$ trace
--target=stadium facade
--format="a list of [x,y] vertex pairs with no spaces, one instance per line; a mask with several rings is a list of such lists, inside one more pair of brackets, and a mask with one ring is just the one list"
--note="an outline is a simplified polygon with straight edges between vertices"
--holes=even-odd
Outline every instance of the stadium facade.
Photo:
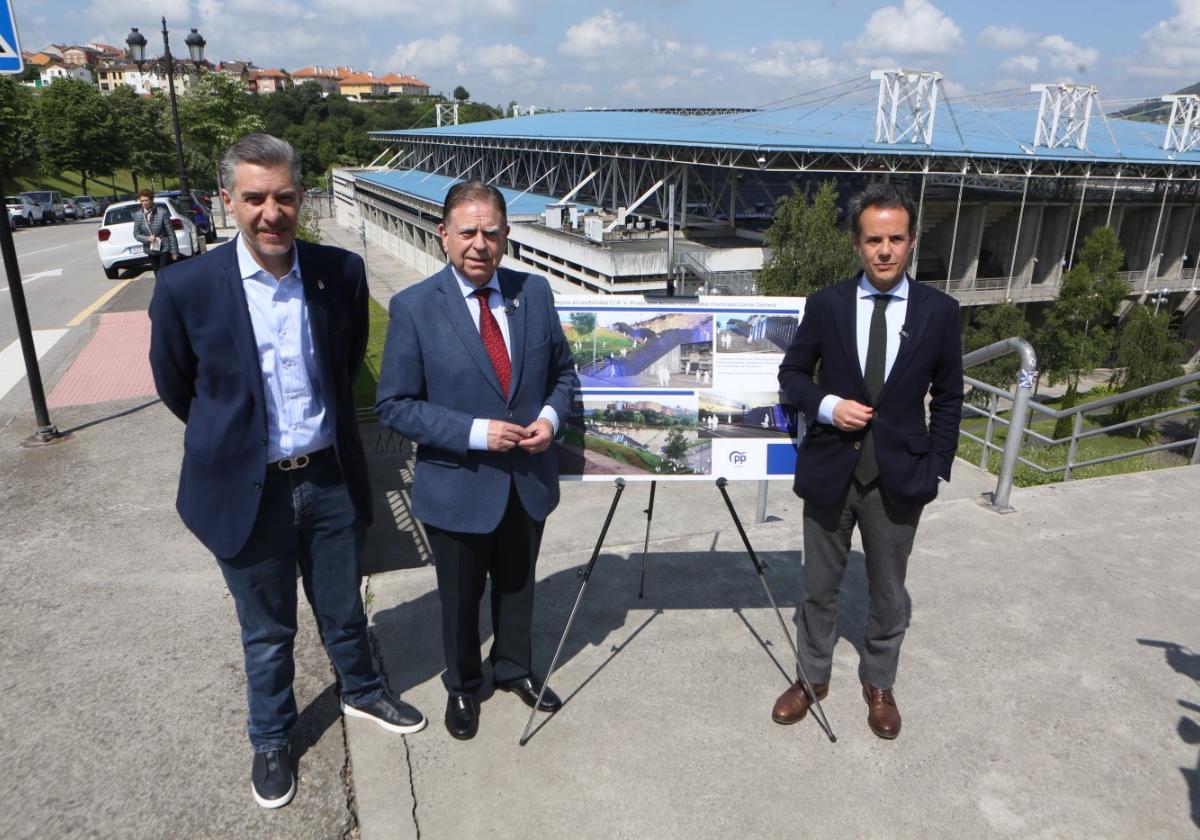
[[556,279],[557,288],[612,293],[663,289],[670,271],[688,291],[753,293],[755,272],[764,264],[763,233],[780,198],[833,177],[843,200],[868,182],[885,178],[906,185],[918,202],[920,235],[913,265],[916,278],[955,295],[965,307],[1009,300],[1029,303],[1052,300],[1090,230],[1104,224],[1115,228],[1127,255],[1121,274],[1130,285],[1130,301],[1155,294],[1185,315],[1196,309],[1200,244],[1200,100],[1167,107],[1181,113],[1168,126],[1104,116],[1095,88],[1064,84],[1026,92],[1019,106],[945,99],[938,74],[880,70],[877,99],[860,107],[824,100],[760,109],[668,109],[562,112],[435,128],[374,132],[390,149],[369,168],[335,172],[338,218],[344,224],[365,226],[367,237],[422,269],[443,264],[436,228],[445,191],[459,178],[477,177],[503,188],[510,204],[509,260]]

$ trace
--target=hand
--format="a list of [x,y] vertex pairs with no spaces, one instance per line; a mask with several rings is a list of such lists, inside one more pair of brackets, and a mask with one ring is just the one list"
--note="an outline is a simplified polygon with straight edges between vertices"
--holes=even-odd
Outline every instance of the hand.
[[874,415],[871,407],[850,399],[843,399],[835,405],[832,413],[834,426],[843,431],[855,431],[864,428]]
[[527,430],[521,426],[503,421],[494,419],[489,421],[488,430],[488,450],[496,452],[510,452],[528,436]]
[[548,419],[540,418],[523,430],[527,434],[526,438],[519,443],[520,447],[531,454],[535,454],[545,451],[550,445],[554,436],[553,426]]
[[171,259],[172,261],[176,261],[180,258],[180,254],[176,253],[172,254],[171,255]]

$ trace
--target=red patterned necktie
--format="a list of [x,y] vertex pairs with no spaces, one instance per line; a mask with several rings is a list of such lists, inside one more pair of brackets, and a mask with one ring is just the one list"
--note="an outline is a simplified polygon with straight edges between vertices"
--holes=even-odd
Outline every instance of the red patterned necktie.
[[484,347],[490,358],[505,397],[508,396],[511,372],[511,363],[498,322],[490,310],[489,301],[491,289],[486,287],[477,290],[474,294],[478,301],[480,309],[479,328]]

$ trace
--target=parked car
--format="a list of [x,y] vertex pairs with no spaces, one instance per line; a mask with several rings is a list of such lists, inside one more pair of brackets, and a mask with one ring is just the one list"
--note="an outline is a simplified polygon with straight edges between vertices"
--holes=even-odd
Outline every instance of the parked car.
[[79,218],[79,214],[77,206],[72,199],[63,199],[64,215],[65,219],[74,219]]
[[[207,244],[215,242],[217,237],[213,220],[210,199],[201,191],[193,189],[190,193],[192,200],[192,211],[193,219]],[[181,190],[157,191],[156,197],[169,197],[177,200],[182,194]]]
[[66,220],[65,209],[61,195],[58,191],[28,191],[20,194],[27,197],[41,206],[43,213],[42,224],[49,222],[57,223]]
[[[135,213],[141,212],[140,202],[135,201],[111,204],[106,210],[98,232],[98,252],[103,270],[109,279],[117,279],[121,271],[138,269],[143,270],[150,266],[150,256],[146,254],[142,243],[134,238],[133,231]],[[171,223],[177,239],[181,257],[190,257],[204,252],[205,246],[195,224],[173,199],[155,198],[155,205],[167,207],[171,216]]]
[[76,205],[78,209],[80,218],[89,218],[98,214],[97,202],[91,196],[86,196],[75,196],[72,200]]
[[30,227],[34,224],[44,224],[42,207],[24,195],[6,196],[6,202],[10,226],[14,228],[20,226]]

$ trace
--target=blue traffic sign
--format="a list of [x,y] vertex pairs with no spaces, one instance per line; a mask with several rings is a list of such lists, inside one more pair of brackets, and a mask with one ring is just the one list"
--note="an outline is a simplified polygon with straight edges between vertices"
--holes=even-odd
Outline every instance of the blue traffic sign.
[[0,74],[18,74],[23,72],[23,61],[20,49],[15,18],[11,0],[5,0],[0,6],[0,12],[4,13],[0,20]]

